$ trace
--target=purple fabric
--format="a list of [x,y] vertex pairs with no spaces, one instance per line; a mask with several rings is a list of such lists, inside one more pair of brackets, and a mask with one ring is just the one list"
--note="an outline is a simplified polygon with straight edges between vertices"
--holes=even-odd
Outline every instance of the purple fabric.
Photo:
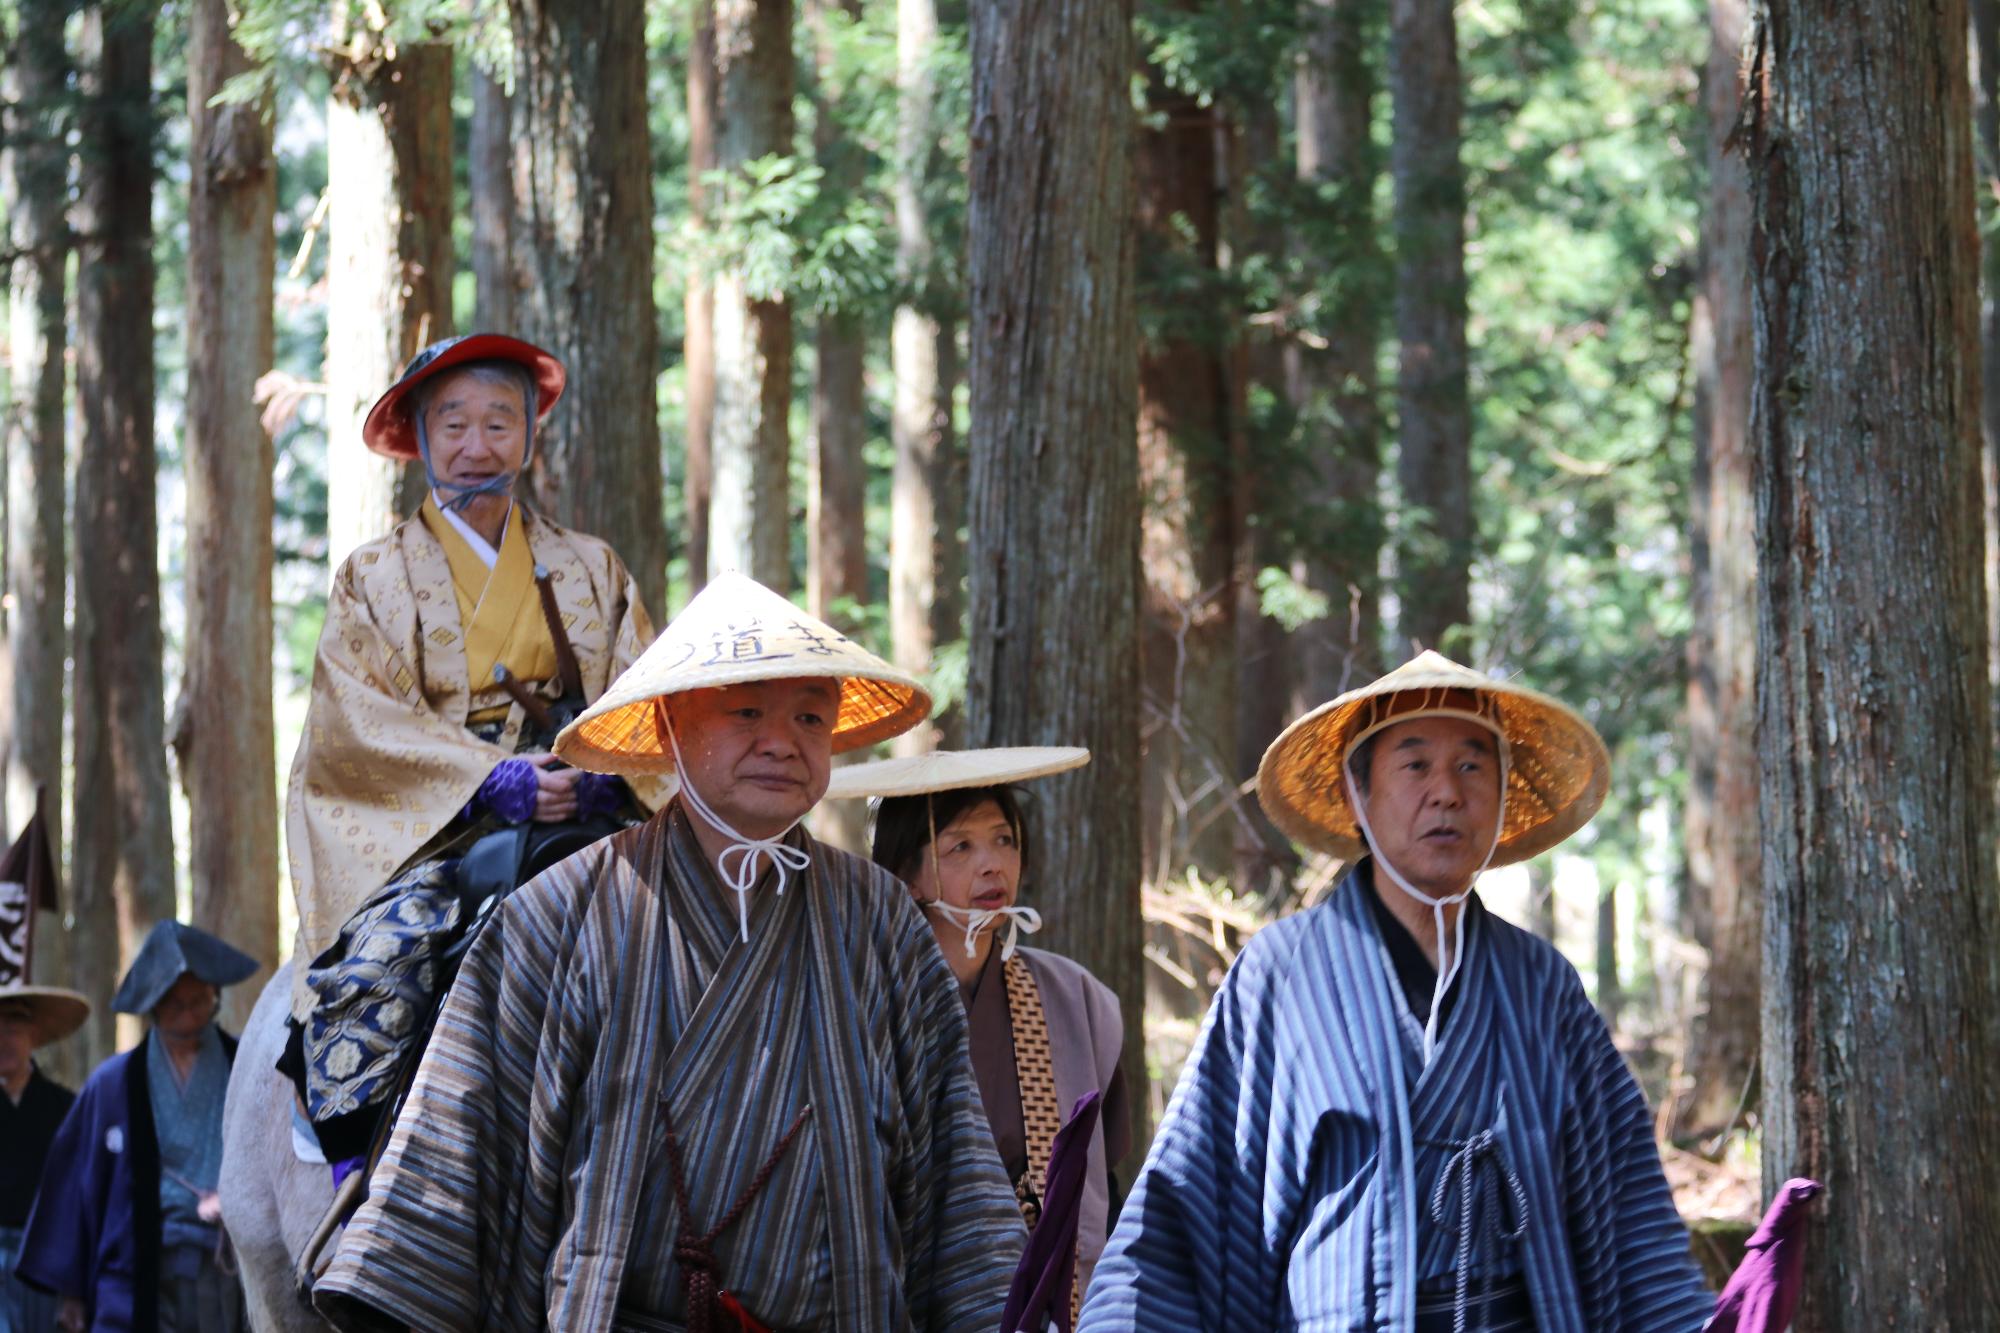
[[1083,1190],[1089,1170],[1089,1144],[1101,1111],[1101,1094],[1093,1090],[1077,1100],[1068,1122],[1059,1129],[1051,1148],[1041,1215],[1028,1241],[1011,1286],[1001,1322],[1002,1333],[1040,1333],[1052,1321],[1066,1333],[1072,1328],[1070,1293],[1074,1277],[1077,1235]]
[[333,1189],[337,1193],[341,1185],[346,1178],[365,1165],[366,1161],[365,1156],[355,1156],[330,1163],[331,1176]]
[[1746,1255],[1719,1297],[1716,1313],[1706,1326],[1708,1333],[1783,1333],[1788,1328],[1799,1299],[1803,1273],[1809,1201],[1822,1192],[1823,1186],[1811,1179],[1797,1178],[1787,1181],[1746,1245]]
[[481,805],[505,822],[516,824],[526,822],[534,815],[539,788],[536,767],[523,758],[508,758],[496,765],[481,785],[474,799],[474,805]]
[[622,779],[611,774],[585,773],[579,778],[576,789],[578,817],[585,818],[600,815],[614,815],[624,811],[626,804],[626,789]]

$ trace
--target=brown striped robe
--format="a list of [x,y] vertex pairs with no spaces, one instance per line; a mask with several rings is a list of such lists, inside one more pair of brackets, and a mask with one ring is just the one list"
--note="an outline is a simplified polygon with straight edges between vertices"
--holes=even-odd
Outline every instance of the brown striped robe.
[[868,863],[793,833],[814,864],[784,895],[754,891],[749,945],[734,938],[735,900],[718,885],[676,803],[648,823],[590,848],[509,896],[471,946],[369,1195],[314,1293],[319,1308],[341,1328],[483,1329],[677,1327],[681,1297],[671,1250],[679,1215],[664,1187],[662,1104],[684,1148],[699,1230],[723,1213],[805,1101],[814,1113],[764,1191],[716,1245],[724,1284],[766,1325],[789,1329],[992,1331],[1025,1234],[978,1105],[956,984],[902,885]]

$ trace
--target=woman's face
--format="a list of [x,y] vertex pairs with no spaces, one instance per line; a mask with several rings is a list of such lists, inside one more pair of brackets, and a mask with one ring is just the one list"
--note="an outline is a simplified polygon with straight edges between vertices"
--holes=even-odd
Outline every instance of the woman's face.
[[934,849],[926,849],[909,881],[914,897],[921,903],[940,901],[952,907],[976,911],[996,911],[1015,905],[1021,875],[1021,855],[1018,837],[996,801],[986,800],[968,809],[938,831]]

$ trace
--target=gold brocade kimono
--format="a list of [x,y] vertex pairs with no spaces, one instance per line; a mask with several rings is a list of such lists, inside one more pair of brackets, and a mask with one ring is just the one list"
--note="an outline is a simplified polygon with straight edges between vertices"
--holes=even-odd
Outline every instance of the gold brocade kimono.
[[[607,542],[560,527],[516,502],[492,574],[427,499],[426,510],[382,538],[357,548],[335,575],[317,652],[306,724],[289,778],[286,823],[288,855],[299,920],[296,957],[318,958],[357,909],[402,869],[433,856],[454,836],[453,822],[496,764],[520,751],[524,713],[491,678],[493,662],[528,668],[516,673],[533,692],[554,701],[561,689],[532,574],[535,564],[547,567],[588,698],[594,699],[644,650],[654,633],[634,583]],[[628,779],[635,796],[649,811],[663,803],[667,788],[654,779]],[[468,725],[504,718],[497,742],[482,740]],[[293,1013],[302,1019],[313,1002],[302,981],[294,990]],[[483,584],[475,596],[463,584],[476,577]],[[475,685],[472,663],[482,665],[485,677]]]

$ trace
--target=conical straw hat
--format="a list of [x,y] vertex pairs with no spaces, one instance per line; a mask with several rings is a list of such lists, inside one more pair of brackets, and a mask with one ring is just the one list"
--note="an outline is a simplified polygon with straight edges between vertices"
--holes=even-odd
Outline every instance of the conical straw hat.
[[564,761],[584,770],[624,775],[666,774],[675,768],[660,701],[672,694],[756,681],[823,677],[844,680],[831,748],[838,753],[897,736],[924,720],[932,703],[922,684],[753,580],[732,571],[711,581],[603,695],[559,734],[553,750]]
[[65,988],[8,984],[0,986],[0,1010],[15,1006],[25,1008],[36,1029],[34,1046],[41,1047],[68,1036],[82,1026],[92,1012],[89,1002],[82,994]]
[[1471,710],[1489,719],[1503,732],[1509,747],[1508,782],[1501,836],[1490,865],[1525,861],[1563,842],[1587,823],[1601,805],[1609,787],[1609,756],[1599,735],[1580,715],[1548,695],[1477,673],[1429,650],[1373,683],[1344,694],[1293,722],[1267,749],[1258,772],[1257,800],[1275,825],[1300,844],[1350,861],[1364,854],[1365,846],[1343,777],[1343,766],[1353,744],[1399,716],[1432,708]]
[[999,747],[973,750],[943,751],[879,760],[834,769],[826,795],[828,799],[867,797],[904,797],[972,787],[990,787],[1020,782],[1079,768],[1090,761],[1089,750],[1079,747]]

